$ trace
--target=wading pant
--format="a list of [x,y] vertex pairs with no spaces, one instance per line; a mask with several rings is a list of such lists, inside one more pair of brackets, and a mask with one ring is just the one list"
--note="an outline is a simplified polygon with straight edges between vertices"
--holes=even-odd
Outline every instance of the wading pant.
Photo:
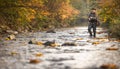
[[[96,22],[90,22],[88,26],[88,31],[91,37],[92,36],[96,37]],[[91,29],[93,29],[93,35],[91,30]]]

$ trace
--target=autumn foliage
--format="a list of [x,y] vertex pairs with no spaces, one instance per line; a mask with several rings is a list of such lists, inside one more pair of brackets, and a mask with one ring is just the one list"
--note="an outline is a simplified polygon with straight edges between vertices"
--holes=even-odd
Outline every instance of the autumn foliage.
[[73,8],[70,4],[70,0],[0,0],[0,11],[1,9],[0,16],[0,32],[2,32],[7,29],[10,29],[19,31],[19,32],[27,30],[29,31],[34,30],[41,30],[45,29],[58,27],[68,26],[71,24],[69,24],[73,17],[74,19],[75,15],[79,13],[79,11]]
[[103,25],[108,28],[109,28],[109,35],[112,37],[120,37],[120,30],[119,32],[120,28],[120,7],[119,3],[120,5],[120,0],[100,0],[100,5],[99,3],[100,9],[100,14],[99,14],[101,18],[102,22],[103,20]]

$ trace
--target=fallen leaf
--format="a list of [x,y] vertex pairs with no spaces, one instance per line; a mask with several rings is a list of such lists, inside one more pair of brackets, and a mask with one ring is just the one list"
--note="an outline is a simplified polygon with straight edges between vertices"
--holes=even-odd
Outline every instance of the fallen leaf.
[[43,42],[36,42],[36,44],[42,46],[43,44]]
[[120,48],[111,47],[110,48],[106,48],[106,50],[118,50]]
[[87,42],[92,42],[89,40],[87,40]]
[[106,37],[98,37],[95,39],[109,39]]
[[11,55],[17,55],[19,53],[15,52],[11,52]]
[[100,68],[103,69],[117,69],[117,65],[113,64],[103,64],[103,66],[102,64]]
[[59,44],[55,43],[54,43],[49,46],[54,47],[59,46]]
[[35,56],[40,57],[44,55],[41,53],[36,53]]
[[93,42],[92,45],[96,45],[101,43],[100,42]]
[[78,38],[75,40],[83,40],[83,38]]
[[100,39],[101,43],[102,42],[108,41],[108,39]]
[[37,59],[31,59],[29,63],[36,64],[40,63],[41,61]]
[[6,40],[11,40],[8,38],[8,37],[4,39]]

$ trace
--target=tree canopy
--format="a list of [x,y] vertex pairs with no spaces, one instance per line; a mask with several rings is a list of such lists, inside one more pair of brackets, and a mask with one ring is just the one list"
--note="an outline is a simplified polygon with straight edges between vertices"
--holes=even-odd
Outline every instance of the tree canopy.
[[8,28],[6,29],[12,28],[13,30],[17,30],[19,31],[27,29],[29,30],[34,29],[40,29],[53,27],[57,27],[68,26],[70,21],[71,21],[73,17],[75,17],[78,13],[79,15],[79,11],[72,7],[70,3],[70,0],[0,0],[0,11],[1,9],[0,16],[1,26],[0,28]]

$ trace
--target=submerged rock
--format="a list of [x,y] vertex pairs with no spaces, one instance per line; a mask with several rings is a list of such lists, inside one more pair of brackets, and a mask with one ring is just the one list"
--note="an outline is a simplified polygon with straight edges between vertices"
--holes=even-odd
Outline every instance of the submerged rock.
[[16,31],[10,30],[6,30],[7,33],[16,35],[17,34],[19,33]]
[[64,46],[76,46],[78,45],[72,42],[73,43],[69,42],[68,42],[61,45]]
[[54,47],[58,46],[60,45],[54,42],[56,41],[48,41],[46,42],[42,45]]
[[12,40],[16,38],[16,36],[12,34],[10,36],[9,34],[7,38],[4,39],[7,40]]

